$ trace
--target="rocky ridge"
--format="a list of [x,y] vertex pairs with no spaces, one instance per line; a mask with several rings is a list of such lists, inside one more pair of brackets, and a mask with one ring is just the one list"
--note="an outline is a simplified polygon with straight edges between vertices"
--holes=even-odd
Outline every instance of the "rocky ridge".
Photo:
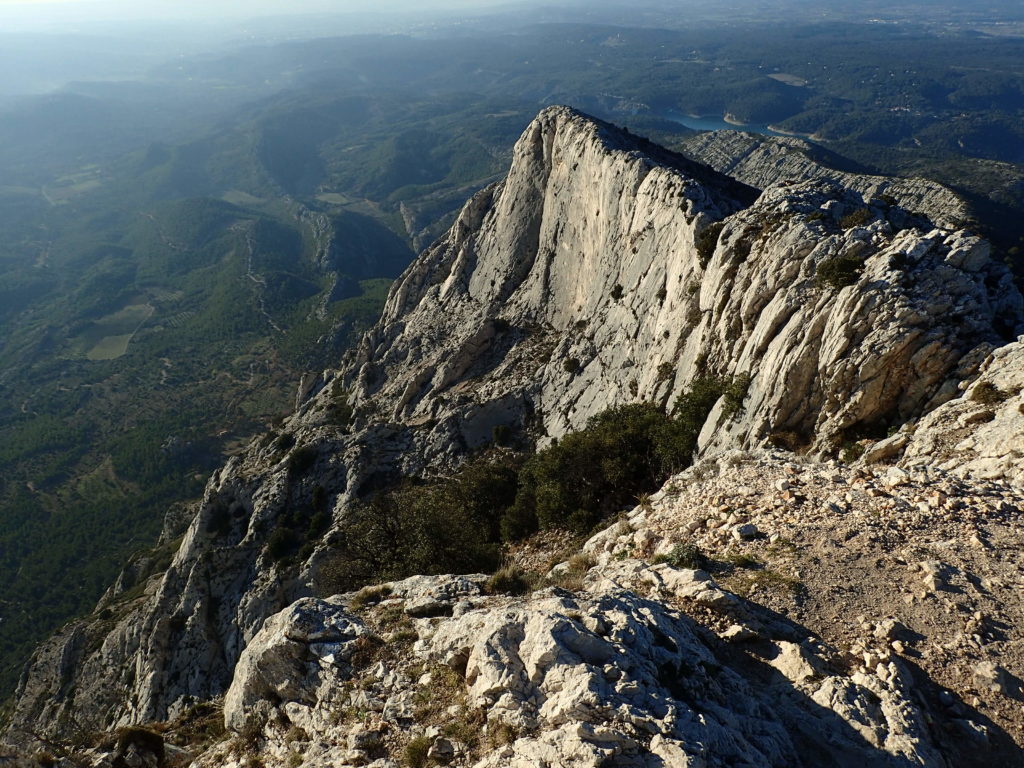
[[814,179],[831,180],[869,200],[886,198],[903,210],[908,220],[917,215],[944,229],[959,229],[969,225],[974,218],[967,203],[951,189],[929,179],[888,177],[853,173],[835,169],[818,159],[824,150],[802,139],[794,137],[772,137],[738,131],[714,131],[700,133],[685,140],[681,147],[682,151],[721,172],[759,189],[764,189],[781,183]]
[[[326,491],[335,525],[343,527],[346,507],[356,495],[404,472],[442,471],[490,440],[496,425],[542,439],[562,435],[610,405],[641,399],[668,403],[703,375],[750,376],[741,414],[712,413],[701,442],[705,456],[774,439],[821,456],[866,431],[899,424],[960,394],[961,385],[1019,323],[1021,301],[1004,268],[989,259],[987,243],[963,231],[900,229],[903,212],[821,179],[757,191],[566,108],[542,112],[517,145],[510,175],[469,201],[450,232],[414,263],[393,289],[384,317],[339,375],[325,374],[282,432],[266,436],[216,473],[166,572],[122,580],[87,621],[74,623],[38,651],[23,679],[10,736],[40,727],[55,734],[73,724],[93,729],[179,718],[195,704],[244,687],[264,629],[286,635],[295,600],[308,600],[319,553],[292,569],[274,561],[267,543],[282,519]],[[934,736],[921,736],[918,705],[893,692],[897,726],[878,713],[837,715],[856,755],[881,748],[899,764],[936,765]],[[580,600],[590,609],[614,599],[625,617],[651,610],[647,576],[618,586],[603,582]],[[367,635],[343,600],[301,604],[328,619],[330,643],[355,643]],[[616,758],[646,760],[654,742],[624,732],[610,738]],[[823,264],[856,261],[853,278],[834,285],[817,279]],[[581,751],[603,741],[576,720],[537,720],[540,732],[576,721]],[[687,618],[670,615],[677,648],[713,652],[676,625]],[[898,736],[862,745],[851,720]],[[538,596],[538,610],[546,623],[570,595]],[[749,726],[795,738],[785,720],[765,716]],[[781,736],[753,764],[772,765],[791,748]],[[503,615],[509,599],[480,595],[479,578],[473,588],[484,609]],[[228,723],[274,747],[275,731],[257,734],[229,711]],[[839,684],[856,703],[864,686],[838,670]],[[637,729],[667,741],[669,754],[681,731]],[[353,422],[337,417],[342,394],[356,410]],[[660,698],[667,683],[646,677],[644,684]],[[595,711],[620,706],[618,687]],[[518,598],[515,609],[532,616],[532,600]],[[739,677],[726,688],[747,701]],[[297,687],[314,692],[322,685],[315,676]],[[434,662],[416,624],[417,646]],[[538,759],[539,752],[515,753],[509,759]],[[633,575],[664,572],[637,564]]]

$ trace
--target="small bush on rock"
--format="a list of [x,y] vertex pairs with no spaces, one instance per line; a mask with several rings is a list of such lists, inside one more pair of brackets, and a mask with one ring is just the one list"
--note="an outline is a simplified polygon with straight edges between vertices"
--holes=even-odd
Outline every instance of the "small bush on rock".
[[696,245],[699,261],[702,268],[706,268],[710,261],[713,255],[722,231],[724,228],[724,222],[715,222],[704,228],[696,237]]
[[815,282],[820,287],[828,287],[839,289],[856,283],[864,267],[863,261],[854,257],[835,257],[822,262],[816,267]]
[[869,223],[874,218],[869,208],[863,207],[851,212],[840,219],[840,226],[844,229],[850,229],[856,227],[863,226]]
[[509,445],[512,441],[513,431],[509,425],[501,424],[495,426],[492,430],[492,442],[496,445],[504,447]]
[[864,453],[866,449],[862,443],[858,442],[848,442],[843,445],[842,451],[840,457],[843,462],[849,464],[858,460]]
[[288,458],[288,469],[290,474],[294,476],[302,475],[314,465],[319,455],[318,450],[313,446],[302,446],[292,451]]
[[351,610],[358,611],[368,606],[379,602],[389,596],[392,591],[390,585],[380,585],[376,586],[363,588],[353,596],[349,606]]
[[526,576],[520,569],[513,566],[509,566],[499,570],[492,575],[486,585],[487,591],[492,594],[503,594],[518,595],[525,594],[530,588],[530,583]]
[[275,440],[274,443],[275,450],[282,453],[288,450],[294,446],[296,442],[295,436],[289,433],[280,434]]
[[327,414],[331,422],[337,426],[347,429],[351,424],[354,417],[354,410],[349,401],[348,393],[341,391],[327,407]]
[[430,739],[424,735],[420,735],[412,738],[406,745],[404,753],[404,765],[408,768],[425,768],[428,764],[428,754],[432,743]]
[[985,405],[995,405],[1004,402],[1010,395],[1004,392],[990,382],[986,381],[982,381],[974,387],[970,397],[972,401]]
[[279,562],[294,553],[299,544],[298,536],[295,532],[288,528],[284,527],[277,527],[267,539],[266,551],[271,560]]
[[668,554],[659,555],[652,560],[654,564],[664,563],[676,568],[699,569],[705,569],[708,565],[708,559],[697,545],[690,543],[683,543],[675,546]]

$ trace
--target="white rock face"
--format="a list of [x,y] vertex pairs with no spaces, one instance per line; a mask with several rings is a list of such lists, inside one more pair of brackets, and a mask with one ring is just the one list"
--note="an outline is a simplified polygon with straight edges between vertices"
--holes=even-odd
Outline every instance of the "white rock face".
[[[282,764],[290,749],[282,722],[301,728],[305,766],[353,765],[398,758],[405,734],[423,734],[458,766],[632,766],[806,766],[822,764],[811,754],[828,754],[835,763],[886,766],[943,765],[929,741],[923,719],[910,700],[901,670],[885,682],[861,675],[850,678],[837,671],[827,652],[812,643],[774,639],[763,626],[753,633],[770,659],[767,665],[730,652],[727,645],[666,604],[669,591],[652,600],[622,586],[579,594],[549,589],[528,598],[486,597],[445,576],[418,579],[416,589],[433,588],[454,618],[413,620],[417,639],[410,656],[378,645],[383,663],[366,659],[357,670],[347,663],[358,633],[366,633],[364,620],[340,607],[346,598],[324,601],[303,600],[268,620],[242,656],[225,703],[226,722],[234,732],[261,732],[261,754],[269,766]],[[610,579],[631,587],[649,582],[648,568],[634,561],[593,570],[587,579],[596,584]],[[362,615],[368,620],[409,605],[416,592],[408,581],[394,584],[392,599]],[[459,722],[472,722],[483,742],[474,746],[459,742]],[[690,583],[694,572],[673,578],[667,565],[654,578],[662,584]],[[337,715],[361,707],[371,714],[357,723]],[[368,733],[376,734],[375,749],[351,751]],[[221,750],[213,749],[198,765],[224,764]],[[758,684],[747,683],[755,668],[762,668]],[[458,613],[455,606],[467,597],[472,605]],[[706,574],[696,580],[717,591]],[[500,732],[500,743],[484,744]]]
[[[1021,319],[1021,301],[1005,268],[989,259],[987,243],[963,231],[900,229],[906,215],[872,202],[862,226],[843,229],[841,218],[864,207],[863,196],[827,180],[756,190],[566,108],[550,108],[532,123],[516,146],[509,176],[468,201],[450,232],[422,255],[393,287],[384,315],[341,371],[306,383],[311,394],[282,432],[257,441],[214,475],[168,571],[150,577],[142,597],[133,597],[127,580],[105,598],[96,617],[71,624],[38,650],[19,688],[14,725],[59,729],[68,716],[90,729],[165,719],[228,690],[239,657],[269,617],[310,594],[317,558],[289,570],[268,551],[267,540],[295,511],[312,510],[317,486],[325,493],[337,527],[358,492],[382,486],[400,474],[445,470],[491,439],[496,425],[539,438],[560,436],[611,405],[641,400],[669,403],[701,376],[750,376],[740,412],[729,414],[721,401],[700,436],[704,454],[781,438],[827,453],[857,430],[894,425],[958,394],[957,386]],[[837,258],[857,259],[851,285],[832,287],[815,280]],[[344,388],[358,412],[352,427],[337,425],[331,410]],[[718,238],[702,237],[716,221],[722,225]]]
[[236,731],[242,730],[249,719],[266,713],[268,701],[283,700],[295,703],[308,703],[315,694],[318,670],[324,666],[341,669],[342,674],[351,674],[350,661],[359,638],[368,634],[362,624],[339,606],[305,597],[286,610],[267,619],[261,630],[246,647],[236,665],[234,679],[225,697],[224,706],[226,726]]

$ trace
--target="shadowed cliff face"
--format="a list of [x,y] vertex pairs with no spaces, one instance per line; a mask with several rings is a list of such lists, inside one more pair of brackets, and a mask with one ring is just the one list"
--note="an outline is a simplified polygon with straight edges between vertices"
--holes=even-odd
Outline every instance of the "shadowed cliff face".
[[[963,231],[901,229],[907,217],[830,181],[810,181],[758,191],[565,107],[543,111],[518,141],[508,178],[470,199],[448,234],[423,253],[394,286],[383,317],[338,374],[327,374],[279,435],[262,438],[216,473],[168,571],[139,586],[123,581],[104,598],[94,619],[72,624],[38,651],[19,689],[14,729],[31,723],[58,730],[71,719],[93,728],[169,717],[193,703],[225,693],[240,654],[269,616],[307,594],[317,554],[295,569],[276,563],[265,546],[284,518],[314,505],[314,494],[326,492],[339,531],[352,498],[402,473],[449,469],[502,425],[540,438],[561,436],[609,406],[641,399],[669,403],[701,376],[749,377],[742,412],[726,414],[722,403],[711,415],[700,440],[705,455],[735,446],[753,447],[780,435],[825,454],[861,430],[882,430],[956,394],[958,381],[1000,340],[994,322],[1019,323],[1021,300],[1003,267],[990,261],[987,243]],[[339,426],[332,410],[344,389],[357,412],[352,425]]]

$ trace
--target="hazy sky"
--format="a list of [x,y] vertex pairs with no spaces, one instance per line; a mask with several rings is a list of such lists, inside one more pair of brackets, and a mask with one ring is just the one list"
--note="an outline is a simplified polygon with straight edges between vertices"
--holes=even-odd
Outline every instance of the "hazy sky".
[[3,31],[16,31],[108,23],[112,21],[127,22],[169,20],[208,20],[277,15],[338,13],[388,13],[442,9],[476,9],[509,3],[507,0],[375,0],[371,3],[361,0],[0,0],[0,25]]

